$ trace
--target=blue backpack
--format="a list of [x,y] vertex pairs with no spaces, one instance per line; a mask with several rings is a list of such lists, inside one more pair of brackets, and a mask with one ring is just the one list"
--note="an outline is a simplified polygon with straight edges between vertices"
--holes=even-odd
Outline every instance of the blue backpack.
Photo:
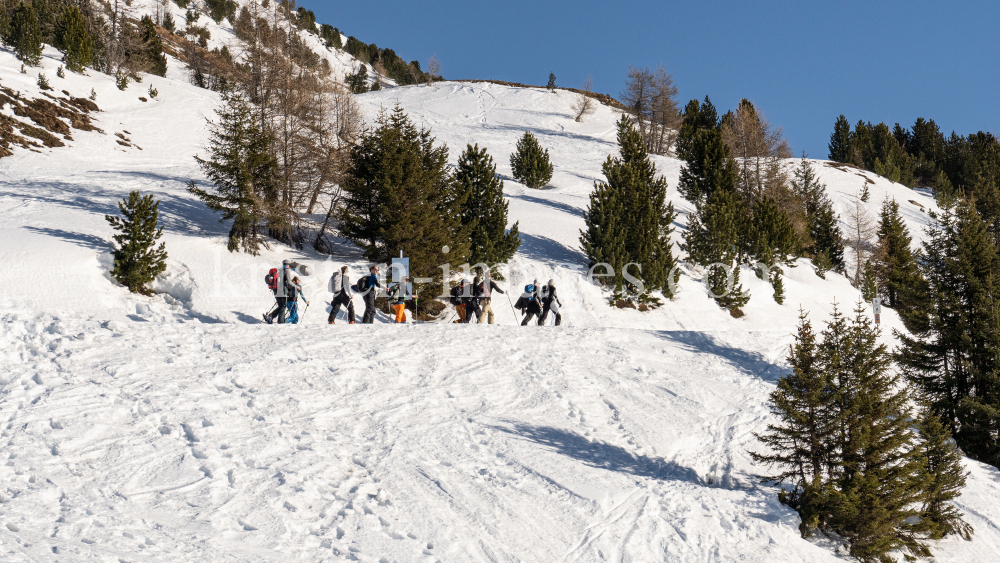
[[525,293],[529,296],[528,299],[530,300],[534,300],[536,299],[535,292],[535,287],[533,284],[529,284],[525,286]]

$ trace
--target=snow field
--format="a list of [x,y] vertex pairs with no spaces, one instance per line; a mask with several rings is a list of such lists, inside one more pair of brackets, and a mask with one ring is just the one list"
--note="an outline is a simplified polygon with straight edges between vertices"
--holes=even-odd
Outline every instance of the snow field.
[[[773,303],[770,286],[745,269],[740,279],[753,296],[742,319],[733,319],[704,293],[697,268],[683,268],[678,298],[651,312],[611,309],[600,289],[586,283],[577,237],[592,186],[607,155],[615,153],[615,113],[603,105],[582,125],[570,116],[571,93],[465,83],[398,88],[358,97],[370,117],[397,104],[449,146],[452,164],[468,142],[487,146],[505,180],[511,221],[519,221],[523,241],[504,289],[555,278],[563,303],[564,328],[521,328],[502,295],[493,300],[499,326],[408,325],[326,326],[326,281],[332,269],[348,263],[354,281],[365,268],[364,257],[344,243],[334,260],[278,245],[256,257],[224,251],[227,227],[184,190],[187,180],[203,180],[192,157],[201,150],[218,96],[189,85],[173,59],[167,78],[147,77],[122,93],[106,75],[55,77],[58,54],[48,48],[42,65],[53,87],[81,97],[97,90],[96,123],[106,134],[77,132],[67,147],[0,158],[0,285],[0,388],[0,560],[9,561],[511,561],[840,561],[830,539],[800,540],[797,514],[776,502],[776,489],[758,484],[747,451],[770,420],[765,399],[782,373],[800,305],[819,329],[835,301],[848,313],[860,296],[841,275],[818,279],[806,261],[786,270],[786,304]],[[158,198],[170,262],[153,298],[132,295],[109,280],[111,230],[103,217],[133,188]],[[991,561],[1000,547],[1000,471],[969,461],[970,483],[958,504],[977,531],[973,542],[950,539],[932,546],[938,561]],[[909,200],[933,210],[933,199],[860,170],[839,170],[814,161],[843,218],[853,195],[869,180],[873,214],[885,196],[896,197],[916,242],[928,216]],[[311,306],[301,326],[263,326],[256,323],[272,302],[262,276],[285,257],[312,265],[317,274],[304,279]],[[509,179],[509,156],[523,130],[533,130],[557,167],[550,188],[532,191]],[[23,76],[10,53],[0,51],[0,83],[37,98],[36,69]],[[677,243],[691,208],[676,192],[680,161],[654,156],[679,211]],[[891,311],[884,310],[885,342],[901,324]],[[160,91],[157,100],[140,102],[151,83]],[[116,144],[119,131],[141,150]]]

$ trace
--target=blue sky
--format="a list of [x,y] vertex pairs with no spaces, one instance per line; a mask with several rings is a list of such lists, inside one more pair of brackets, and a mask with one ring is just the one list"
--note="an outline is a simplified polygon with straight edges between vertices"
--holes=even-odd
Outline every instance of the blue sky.
[[678,84],[680,102],[709,95],[722,112],[735,106],[743,96],[756,102],[773,124],[782,126],[796,153],[804,149],[811,157],[826,158],[828,139],[836,117],[843,112],[852,123],[862,120],[910,125],[918,117],[934,118],[945,132],[1000,131],[1000,1],[801,1],[741,2],[728,0],[668,1],[533,1],[479,2],[472,0],[341,2],[307,0],[301,4],[315,12],[319,23],[328,23],[365,42],[392,48],[405,60],[419,60],[424,68],[431,55],[439,58],[445,78],[484,78],[543,85],[552,70],[561,86],[579,87],[590,73],[597,91],[619,95],[629,65],[652,68],[662,63]]

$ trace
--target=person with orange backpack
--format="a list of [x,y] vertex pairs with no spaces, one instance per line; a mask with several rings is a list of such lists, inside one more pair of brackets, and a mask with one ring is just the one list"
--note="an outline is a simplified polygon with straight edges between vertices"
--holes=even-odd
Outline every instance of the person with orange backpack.
[[406,323],[405,308],[405,304],[407,281],[407,277],[402,277],[400,282],[395,284],[390,285],[387,289],[387,296],[391,308],[395,313],[395,323]]

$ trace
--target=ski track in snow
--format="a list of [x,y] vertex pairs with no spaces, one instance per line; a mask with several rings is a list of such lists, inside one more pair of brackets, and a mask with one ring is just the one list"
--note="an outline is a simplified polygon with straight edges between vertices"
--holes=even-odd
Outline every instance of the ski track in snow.
[[[556,278],[565,307],[563,328],[522,328],[502,295],[493,303],[499,326],[430,324],[393,326],[380,314],[375,326],[326,326],[326,279],[333,268],[347,263],[356,277],[366,262],[346,244],[335,260],[276,244],[258,257],[224,252],[226,228],[184,189],[188,180],[204,181],[192,157],[201,150],[218,96],[186,84],[183,68],[171,59],[167,78],[150,77],[122,92],[103,74],[55,76],[60,54],[47,48],[41,67],[56,88],[81,97],[97,91],[96,123],[106,134],[77,132],[67,147],[0,158],[0,286],[13,289],[0,296],[0,561],[263,561],[468,562],[843,561],[832,540],[799,538],[797,514],[777,502],[775,488],[759,484],[747,451],[770,420],[765,399],[782,372],[800,306],[819,327],[836,299],[842,311],[853,309],[859,293],[839,274],[820,281],[805,260],[786,271],[786,305],[773,303],[770,286],[744,269],[741,282],[754,294],[743,319],[732,319],[706,296],[697,269],[683,268],[678,297],[652,313],[610,309],[602,291],[584,281],[578,238],[590,192],[615,144],[615,113],[603,105],[582,124],[572,121],[570,93],[466,83],[386,89],[357,98],[370,118],[397,103],[449,147],[452,164],[468,142],[488,147],[504,180],[511,221],[519,221],[523,243],[504,288]],[[157,196],[170,260],[152,298],[131,295],[110,281],[110,230],[103,217],[133,188]],[[1000,471],[969,461],[970,483],[958,504],[976,529],[974,542],[951,539],[931,545],[938,562],[991,561],[1000,550]],[[916,241],[935,203],[926,195],[857,170],[840,170],[814,162],[843,218],[853,195],[870,179],[873,211],[885,197],[895,197]],[[312,304],[299,326],[260,326],[258,315],[271,304],[262,275],[286,256],[316,266],[305,287]],[[555,171],[551,187],[533,191],[511,180],[508,157],[524,130],[532,130],[552,155]],[[11,54],[0,51],[0,83],[36,98],[35,74],[22,75]],[[679,211],[677,243],[691,207],[675,192],[681,162],[654,156]],[[123,130],[141,150],[116,145],[114,134]],[[885,343],[899,319],[884,312]],[[152,84],[160,96],[143,104],[137,99]],[[332,52],[337,68],[350,68],[350,56]],[[213,47],[230,32],[212,23]]]

